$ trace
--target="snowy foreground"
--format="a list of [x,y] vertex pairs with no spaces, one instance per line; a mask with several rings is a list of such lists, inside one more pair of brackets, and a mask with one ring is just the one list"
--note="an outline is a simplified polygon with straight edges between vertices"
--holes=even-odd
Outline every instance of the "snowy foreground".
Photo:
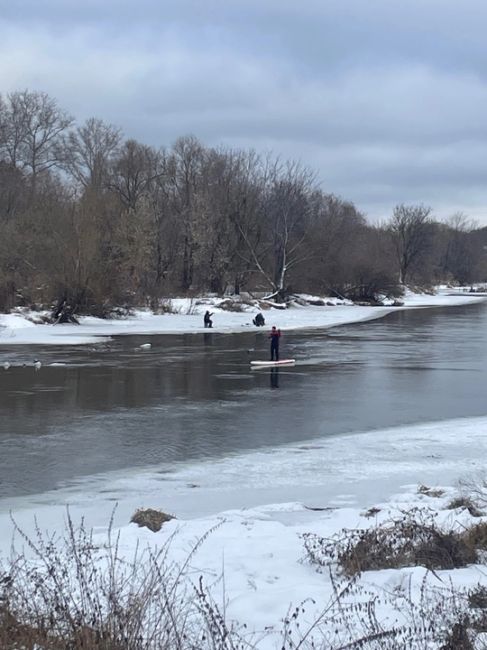
[[[394,519],[399,519],[416,507],[413,519],[427,521],[432,517],[439,528],[458,530],[487,521],[487,517],[474,517],[464,508],[447,508],[459,489],[442,485],[455,486],[455,479],[481,477],[487,450],[487,416],[432,423],[327,438],[215,460],[179,466],[162,482],[157,470],[100,477],[96,485],[87,482],[37,498],[11,504],[17,522],[30,533],[34,513],[44,528],[58,527],[63,501],[76,519],[83,514],[90,525],[102,514],[105,522],[117,496],[120,503],[116,518],[127,522],[136,507],[156,507],[178,516],[155,533],[128,523],[114,531],[120,535],[120,551],[128,560],[145,545],[155,550],[169,542],[168,564],[186,565],[179,581],[191,594],[201,578],[230,625],[238,621],[240,632],[260,650],[280,648],[283,621],[294,608],[303,604],[294,634],[296,639],[321,616],[320,625],[313,631],[318,647],[341,647],[320,645],[323,635],[332,635],[337,624],[343,639],[357,638],[371,629],[365,612],[355,611],[348,623],[342,619],[343,609],[337,613],[336,590],[347,586],[346,597],[340,600],[340,607],[348,611],[350,604],[373,603],[376,624],[385,629],[410,624],[413,617],[429,616],[433,618],[455,616],[465,607],[459,592],[487,585],[486,566],[474,563],[460,569],[428,571],[420,566],[364,571],[352,586],[333,561],[323,568],[308,561],[303,537],[310,533],[326,540],[342,539],[355,530],[369,528]],[[418,632],[418,646],[409,642],[395,647],[416,648],[436,648],[440,645],[426,645]],[[106,541],[106,526],[95,526],[95,541]],[[8,512],[2,510],[0,528],[9,530]],[[419,484],[425,484],[435,489],[418,491]]]
[[[227,311],[219,308],[217,299],[194,301],[187,299],[175,299],[171,301],[173,309],[179,313],[156,315],[149,311],[138,311],[131,317],[112,320],[105,320],[92,317],[82,317],[79,325],[48,325],[35,323],[36,314],[15,313],[0,315],[0,346],[24,344],[65,345],[92,344],[116,335],[136,335],[199,333],[204,332],[203,315],[207,309],[213,312],[213,331],[222,333],[239,332],[254,328],[252,321],[259,309],[247,305],[243,312]],[[471,294],[457,295],[450,290],[442,289],[435,295],[416,294],[408,292],[403,300],[404,307],[375,307],[359,306],[332,298],[326,298],[327,306],[295,305],[287,309],[270,309],[263,311],[268,326],[276,325],[283,330],[306,328],[325,328],[378,318],[394,310],[403,309],[460,305],[485,300],[485,295]]]
[[[356,582],[343,574],[332,558],[324,557],[324,567],[311,562],[305,551],[306,535],[317,536],[325,541],[345,539],[353,532],[404,519],[405,515],[414,509],[413,520],[433,520],[440,529],[461,531],[480,522],[480,518],[472,517],[465,508],[449,509],[449,505],[458,494],[455,489],[432,490],[431,495],[420,493],[425,488],[417,486],[368,509],[328,506],[316,511],[301,503],[286,503],[225,512],[215,516],[188,521],[172,520],[157,533],[137,529],[134,524],[121,530],[120,544],[123,554],[131,558],[137,545],[146,544],[152,548],[169,541],[169,559],[181,567],[190,558],[184,578],[189,584],[197,585],[200,578],[225,616],[229,627],[236,625],[245,638],[258,648],[273,649],[282,647],[281,633],[285,622],[298,607],[298,629],[290,629],[295,642],[319,620],[311,636],[317,647],[342,647],[338,645],[321,645],[324,638],[333,641],[336,628],[342,641],[349,642],[378,630],[412,625],[415,619],[424,614],[434,620],[438,614],[444,616],[445,629],[463,607],[458,603],[454,609],[452,603],[461,599],[457,595],[487,586],[485,565],[472,565],[458,569],[429,571],[421,566],[364,571]],[[418,633],[417,642],[398,646],[410,648],[439,647],[435,645],[424,646],[425,638]],[[339,609],[367,602],[368,606],[345,615]],[[369,605],[373,607],[374,624],[370,625],[366,613]],[[347,593],[338,604],[336,596],[342,589]],[[439,601],[442,609],[434,613]]]

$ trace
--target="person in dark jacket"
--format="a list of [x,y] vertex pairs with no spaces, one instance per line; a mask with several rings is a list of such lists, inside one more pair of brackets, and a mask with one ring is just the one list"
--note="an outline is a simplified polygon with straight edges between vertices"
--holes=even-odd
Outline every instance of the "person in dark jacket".
[[253,324],[259,327],[264,326],[265,324],[265,320],[261,312],[259,312],[255,317],[253,320]]
[[207,328],[212,328],[212,323],[211,316],[214,314],[207,311],[206,312],[204,316],[204,327]]
[[281,335],[281,331],[274,326],[269,334],[269,338],[271,339],[271,361],[279,361],[279,343]]

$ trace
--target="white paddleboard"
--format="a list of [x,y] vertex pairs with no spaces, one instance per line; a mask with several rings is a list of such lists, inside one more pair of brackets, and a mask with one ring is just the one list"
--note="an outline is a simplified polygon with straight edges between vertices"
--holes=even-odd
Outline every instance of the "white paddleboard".
[[283,359],[285,360],[273,361],[251,361],[250,364],[255,367],[266,367],[286,365],[291,365],[295,364],[295,359]]

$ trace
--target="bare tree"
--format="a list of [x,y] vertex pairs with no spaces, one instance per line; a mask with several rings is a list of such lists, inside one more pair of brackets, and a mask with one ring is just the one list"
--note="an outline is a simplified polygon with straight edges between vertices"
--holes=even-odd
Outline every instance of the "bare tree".
[[151,184],[162,172],[159,153],[151,147],[142,144],[134,140],[128,140],[122,146],[113,166],[113,175],[111,183],[111,187],[118,195],[122,202],[128,209],[136,210],[140,201],[150,188]]
[[333,291],[361,300],[379,299],[382,294],[396,295],[399,281],[435,282],[450,278],[462,283],[486,279],[485,231],[474,229],[464,215],[456,215],[446,224],[433,221],[429,207],[398,205],[387,225],[371,227],[352,203],[321,191],[311,171],[297,164],[243,150],[205,147],[193,136],[180,137],[169,150],[155,149],[130,139],[124,143],[118,128],[92,117],[79,127],[73,126],[72,119],[46,94],[25,90],[0,97],[0,303],[7,307],[19,301],[46,304],[53,300],[70,300],[81,309],[107,313],[113,305],[134,304],[178,291],[209,290],[221,293],[231,284],[234,289],[265,290],[276,300],[283,300],[291,290]]
[[198,243],[195,234],[199,212],[198,203],[200,197],[201,177],[201,172],[204,159],[204,149],[199,141],[193,136],[186,136],[178,139],[173,146],[168,162],[168,180],[171,185],[172,206],[178,216],[181,225],[182,237],[182,272],[181,283],[182,289],[186,291],[191,288],[194,278],[194,258]]
[[0,95],[0,158],[7,164],[15,168],[21,166],[20,150],[25,136],[25,125],[20,109],[15,102],[12,104],[9,99],[5,100]]
[[26,204],[26,182],[25,175],[17,168],[11,164],[0,160],[0,221],[3,220],[7,221],[13,219]]
[[355,281],[353,268],[357,259],[361,254],[360,250],[363,243],[363,231],[367,228],[365,220],[353,204],[331,194],[324,194],[320,191],[314,191],[312,197],[311,221],[306,242],[313,259],[305,265],[304,272],[300,274],[302,284],[307,291],[334,292],[339,295],[348,290]]
[[405,284],[408,279],[414,265],[419,262],[428,250],[431,243],[431,208],[421,205],[408,206],[401,204],[394,208],[393,215],[388,226],[394,249],[399,270],[399,284]]
[[247,246],[247,259],[253,261],[256,270],[263,276],[271,290],[270,298],[283,299],[287,293],[286,278],[289,271],[310,258],[310,250],[305,245],[311,213],[312,194],[314,178],[312,172],[291,161],[283,166],[278,162],[267,159],[262,179],[263,191],[258,214],[258,225],[248,223],[244,226],[237,222],[241,234]]
[[442,270],[445,276],[450,278],[462,285],[470,284],[478,278],[481,262],[485,255],[481,242],[473,235],[476,226],[475,222],[469,220],[467,216],[462,213],[456,213],[448,219],[443,229],[445,242],[442,264]]
[[158,167],[159,172],[151,184],[147,202],[147,213],[148,225],[147,230],[149,242],[148,243],[150,260],[146,290],[154,297],[159,297],[162,292],[162,286],[165,282],[170,271],[176,264],[178,253],[178,229],[174,212],[171,208],[171,192],[168,180],[169,173],[168,168],[168,156],[164,150],[159,150]]
[[58,153],[63,167],[79,185],[85,188],[89,188],[97,191],[107,186],[112,163],[119,150],[122,137],[120,129],[99,119],[92,117],[87,120],[85,124],[71,131],[67,136],[63,136]]
[[[243,243],[234,222],[242,223],[246,221],[253,202],[253,185],[250,181],[254,170],[255,156],[244,152],[221,148],[206,150],[202,169],[201,198],[198,202],[199,216],[194,228],[198,241],[198,247],[196,257],[196,268],[200,281],[208,286],[212,292],[221,293],[232,280],[237,293],[249,269],[240,264],[239,252]],[[255,264],[250,267],[255,270]]]
[[25,90],[10,93],[1,111],[1,146],[4,157],[13,165],[30,172],[32,187],[35,188],[38,176],[52,167],[59,163],[59,146],[62,134],[73,122],[73,118],[63,110],[59,108],[56,101],[45,93]]

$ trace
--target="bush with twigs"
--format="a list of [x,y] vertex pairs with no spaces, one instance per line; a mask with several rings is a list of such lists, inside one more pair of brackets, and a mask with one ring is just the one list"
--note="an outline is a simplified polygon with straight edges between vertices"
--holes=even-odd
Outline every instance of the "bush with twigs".
[[102,543],[82,525],[76,527],[68,515],[65,533],[61,537],[48,536],[38,529],[32,539],[17,528],[26,552],[13,552],[11,558],[0,565],[0,648],[8,650],[253,650],[271,645],[282,650],[427,650],[478,650],[487,629],[487,588],[481,584],[469,591],[463,591],[444,580],[432,588],[429,570],[386,594],[362,580],[360,573],[368,569],[421,564],[433,567],[462,565],[487,545],[487,527],[481,522],[461,532],[440,530],[432,515],[417,510],[404,514],[403,519],[387,522],[365,531],[347,531],[331,541],[305,534],[304,539],[308,559],[321,570],[326,567],[331,586],[331,596],[321,605],[321,614],[309,618],[307,611],[309,605],[316,611],[317,602],[306,601],[290,609],[283,618],[282,629],[264,630],[259,635],[236,622],[227,620],[225,604],[218,604],[201,576],[193,576],[190,567],[194,555],[216,528],[211,529],[196,543],[183,564],[178,567],[169,560],[169,552],[174,536],[156,550],[138,548],[130,559],[121,551],[119,538],[110,524],[106,538]]
[[[110,526],[105,544],[99,544],[84,526],[75,527],[69,516],[65,536],[58,538],[48,536],[37,529],[35,538],[30,538],[17,528],[25,544],[26,553],[14,553],[8,562],[0,566],[0,648],[7,649],[35,648],[45,650],[156,650],[224,648],[230,650],[249,647],[236,630],[218,615],[218,607],[205,594],[203,589],[196,590],[183,578],[192,556],[211,531],[200,540],[181,567],[173,566],[166,558],[170,541],[162,545],[159,550],[137,549],[131,559],[125,558],[119,547],[119,540]],[[229,640],[225,644],[215,641],[215,635]]]
[[485,551],[487,547],[487,522],[482,522],[464,530],[445,529],[437,525],[434,513],[428,510],[414,508],[396,517],[370,528],[351,530],[345,530],[329,539],[310,533],[303,536],[305,548],[309,561],[319,566],[337,565],[344,574],[350,576],[366,571],[415,566],[423,566],[430,570],[459,568],[475,563],[478,559],[478,551]]

